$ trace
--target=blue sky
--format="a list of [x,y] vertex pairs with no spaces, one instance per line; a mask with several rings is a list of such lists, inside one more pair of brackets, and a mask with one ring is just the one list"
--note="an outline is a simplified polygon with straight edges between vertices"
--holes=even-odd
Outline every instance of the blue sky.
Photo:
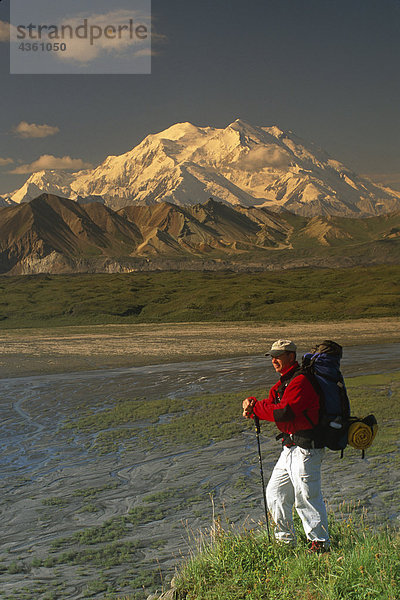
[[[0,194],[22,186],[33,165],[58,164],[76,169],[81,165],[98,165],[106,156],[127,152],[149,133],[155,133],[177,122],[188,121],[200,126],[224,127],[239,117],[256,125],[277,125],[319,145],[357,172],[385,180],[400,188],[400,0],[206,0],[195,2],[188,0],[152,0],[152,19],[157,36],[153,43],[152,71],[151,75],[9,75],[9,43],[0,42]],[[10,0],[0,0],[0,21],[9,22]],[[116,0],[112,9],[135,7],[135,2]]]

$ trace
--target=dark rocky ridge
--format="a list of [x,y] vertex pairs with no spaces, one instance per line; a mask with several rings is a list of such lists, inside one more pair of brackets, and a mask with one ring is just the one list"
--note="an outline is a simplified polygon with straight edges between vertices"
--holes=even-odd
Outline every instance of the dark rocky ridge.
[[374,264],[398,264],[400,260],[399,244],[400,236],[400,212],[362,219],[328,216],[305,217],[288,212],[275,213],[265,208],[249,207],[232,207],[210,199],[206,203],[184,208],[167,202],[149,206],[128,206],[116,211],[98,202],[84,204],[49,194],[43,194],[30,202],[15,206],[0,208],[0,272],[9,274],[122,272],[156,270],[217,270],[254,271],[313,266],[343,267]]

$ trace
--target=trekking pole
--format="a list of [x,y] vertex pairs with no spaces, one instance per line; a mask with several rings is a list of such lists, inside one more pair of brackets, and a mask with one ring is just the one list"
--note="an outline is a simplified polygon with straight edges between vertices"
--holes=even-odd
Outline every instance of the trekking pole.
[[262,462],[260,440],[260,424],[258,416],[254,414],[254,420],[257,440],[258,448],[258,452],[260,468],[262,488],[263,494],[265,514],[266,520],[268,539],[269,542],[271,542],[268,513],[267,504],[266,492],[264,480],[264,476]]

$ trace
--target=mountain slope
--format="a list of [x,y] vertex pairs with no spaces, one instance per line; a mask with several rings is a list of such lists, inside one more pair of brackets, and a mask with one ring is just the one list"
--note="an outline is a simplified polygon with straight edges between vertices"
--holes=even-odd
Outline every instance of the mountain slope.
[[99,203],[84,207],[74,201],[47,194],[43,194],[31,202],[6,208],[0,209],[0,264],[3,270],[9,271],[23,261],[28,262],[32,259],[41,260],[53,253],[59,258],[63,256],[63,262],[83,256],[106,255],[127,255],[142,241],[139,230],[131,223],[127,222],[110,209]]
[[42,191],[71,198],[99,196],[104,199],[107,205],[115,209],[134,204],[147,205],[168,202],[185,207],[205,202],[209,196],[232,206],[262,206],[278,211],[283,209],[307,216],[322,215],[363,216],[383,214],[400,209],[400,193],[360,177],[313,144],[304,141],[291,132],[285,132],[277,127],[255,127],[239,119],[222,129],[207,127],[197,127],[189,123],[179,123],[157,134],[150,135],[129,152],[119,156],[110,156],[95,169],[72,173],[45,171],[34,173],[19,190],[10,195],[11,200],[18,203],[30,201]]
[[[170,203],[163,203],[153,206],[129,206],[117,211],[140,228],[145,242],[137,250],[137,254],[146,254],[148,250],[147,243],[149,243],[149,253],[154,255],[154,242],[161,250],[160,241],[167,242],[166,235],[172,237],[178,245],[172,246],[171,238],[167,244],[176,251],[194,254],[201,256],[208,253],[235,254],[240,248],[249,250],[264,247],[276,247],[285,236],[289,228],[285,221],[276,216],[275,229],[271,229],[268,236],[265,232],[265,223],[269,219],[266,209],[254,209],[258,215],[258,220],[247,215],[247,209],[238,210],[211,199],[204,204],[187,207],[179,207]],[[159,241],[155,242],[154,235]]]
[[262,270],[316,265],[341,266],[376,264],[400,262],[400,213],[360,219],[333,216],[308,218],[288,212],[274,213],[264,207],[232,207],[211,199],[205,203],[183,208],[167,202],[149,206],[129,206],[116,211],[100,203],[82,205],[72,200],[47,194],[43,194],[30,202],[0,209],[0,272],[9,274],[45,272],[111,272],[160,269],[255,269]]

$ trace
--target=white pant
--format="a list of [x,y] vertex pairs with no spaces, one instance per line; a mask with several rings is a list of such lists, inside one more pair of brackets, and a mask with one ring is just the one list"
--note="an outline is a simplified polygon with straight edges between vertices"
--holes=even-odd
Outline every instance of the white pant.
[[293,507],[294,505],[302,522],[307,538],[312,541],[317,540],[329,543],[328,525],[326,509],[321,490],[321,464],[325,449],[316,449],[306,450],[297,446],[289,447],[283,447],[280,457],[273,471],[267,487],[267,504],[276,525],[275,536],[278,541],[295,544],[296,540],[293,524]]

